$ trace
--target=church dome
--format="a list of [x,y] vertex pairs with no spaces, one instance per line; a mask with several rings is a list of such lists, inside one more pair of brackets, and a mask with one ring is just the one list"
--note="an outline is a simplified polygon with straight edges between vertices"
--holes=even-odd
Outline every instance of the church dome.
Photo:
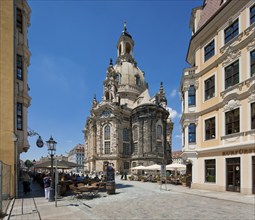
[[123,96],[128,96],[133,97],[133,100],[143,92],[146,88],[146,84],[147,84],[144,77],[144,72],[139,69],[135,60],[133,52],[134,44],[132,37],[127,30],[126,23],[124,23],[124,29],[121,34],[117,44],[118,59],[117,57],[116,63],[113,68],[116,74],[115,78],[117,79],[118,85],[118,93]]

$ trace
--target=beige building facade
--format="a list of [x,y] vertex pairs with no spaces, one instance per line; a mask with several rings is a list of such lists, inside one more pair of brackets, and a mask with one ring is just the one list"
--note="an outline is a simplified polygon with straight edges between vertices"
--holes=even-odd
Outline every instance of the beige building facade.
[[192,33],[187,54],[187,61],[191,67],[184,69],[180,87],[180,91],[182,95],[182,116],[181,120],[183,137],[182,157],[186,161],[188,170],[192,176],[191,187],[219,191],[231,191],[246,194],[255,194],[255,2],[248,0],[241,1],[227,0],[205,0],[203,6],[193,9],[190,22]]
[[26,0],[10,0],[6,1],[0,1],[0,81],[0,160],[5,164],[11,166],[11,182],[10,197],[17,195],[17,187],[19,163],[19,153],[26,152],[29,148],[27,137],[27,108],[29,107],[31,99],[28,94],[29,89],[28,84],[27,74],[30,63],[30,52],[28,48],[28,28],[30,24],[30,15],[31,11]]
[[147,83],[144,76],[144,72],[139,68],[134,57],[134,40],[127,30],[126,25],[124,25],[124,29],[121,34],[117,43],[117,52],[118,56],[115,64],[110,61],[103,84],[103,95],[102,100],[98,101],[94,98],[90,112],[90,116],[87,118],[84,130],[85,146],[85,152],[84,167],[85,171],[94,172],[99,172],[104,170],[104,164],[112,163],[116,171],[123,172],[129,172],[130,168],[140,165],[165,164],[170,162],[171,158],[171,145],[173,124],[169,116],[163,84],[161,83],[159,90],[154,96],[150,96]]

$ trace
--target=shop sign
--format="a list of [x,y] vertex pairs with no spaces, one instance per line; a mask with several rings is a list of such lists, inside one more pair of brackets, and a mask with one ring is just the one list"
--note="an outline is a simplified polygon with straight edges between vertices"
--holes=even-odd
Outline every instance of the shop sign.
[[242,149],[230,151],[223,151],[222,154],[223,156],[228,155],[233,155],[242,154],[246,154],[255,153],[255,148],[251,148],[247,149]]

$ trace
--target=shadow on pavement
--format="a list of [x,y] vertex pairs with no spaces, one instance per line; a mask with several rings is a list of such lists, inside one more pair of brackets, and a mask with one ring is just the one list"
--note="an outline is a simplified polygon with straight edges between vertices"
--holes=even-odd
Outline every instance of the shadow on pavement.
[[116,183],[116,188],[119,189],[123,188],[134,187],[133,185],[126,184],[122,184],[118,183],[117,185]]
[[35,182],[31,182],[30,185],[30,187],[31,191],[25,194],[23,191],[23,186],[22,181],[19,181],[18,196],[18,198],[29,198],[44,197],[44,190],[39,183]]

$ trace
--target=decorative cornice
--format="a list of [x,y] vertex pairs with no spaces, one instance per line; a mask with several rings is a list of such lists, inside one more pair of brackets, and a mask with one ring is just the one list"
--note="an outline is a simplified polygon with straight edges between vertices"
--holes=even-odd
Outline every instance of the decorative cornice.
[[243,34],[244,33],[240,33],[240,34],[231,40],[220,49],[220,53],[224,54],[228,52],[230,49],[231,51],[233,47],[239,43],[237,42],[239,42],[242,40]]

